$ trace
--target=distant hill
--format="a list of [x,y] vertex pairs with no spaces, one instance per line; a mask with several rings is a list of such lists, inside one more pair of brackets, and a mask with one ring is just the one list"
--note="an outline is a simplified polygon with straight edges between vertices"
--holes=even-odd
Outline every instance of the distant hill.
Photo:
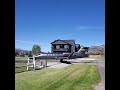
[[28,50],[21,49],[19,48],[15,48],[15,52],[21,53],[25,54],[31,52]]
[[101,54],[105,53],[105,45],[103,44],[99,46],[93,46],[89,47],[88,54]]
[[[30,50],[26,50],[18,48],[15,48],[15,52],[21,53],[25,54],[30,52]],[[42,52],[41,50],[41,53],[45,53],[47,52]]]

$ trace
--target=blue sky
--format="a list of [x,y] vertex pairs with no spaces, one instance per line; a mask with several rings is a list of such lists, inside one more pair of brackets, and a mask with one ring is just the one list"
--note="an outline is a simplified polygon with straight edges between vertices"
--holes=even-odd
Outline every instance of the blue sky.
[[46,52],[51,51],[51,45],[50,43],[57,39],[74,39],[76,43],[86,46],[93,46],[103,44],[105,43],[105,1],[103,0],[16,0],[15,3],[15,46],[16,48],[20,48],[28,50],[31,50],[33,45],[35,44],[39,44],[41,46],[41,50]]

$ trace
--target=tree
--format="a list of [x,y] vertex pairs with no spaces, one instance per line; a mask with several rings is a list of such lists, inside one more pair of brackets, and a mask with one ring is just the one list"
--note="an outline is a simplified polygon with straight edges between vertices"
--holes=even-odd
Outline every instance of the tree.
[[34,46],[33,44],[32,53],[33,55],[37,54],[41,52],[41,49],[39,45],[35,44]]
[[20,55],[19,54],[16,50],[15,55],[16,56]]
[[32,57],[32,51],[31,50],[28,54],[28,57]]
[[25,53],[25,55],[28,55],[28,53]]
[[26,54],[22,53],[21,52],[20,57],[25,57],[25,55]]

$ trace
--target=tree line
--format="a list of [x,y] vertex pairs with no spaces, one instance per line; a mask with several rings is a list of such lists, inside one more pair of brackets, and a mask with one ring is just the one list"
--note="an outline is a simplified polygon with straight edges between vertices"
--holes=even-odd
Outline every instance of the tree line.
[[39,45],[35,44],[34,44],[32,48],[32,51],[28,51],[30,52],[23,54],[25,53],[20,53],[16,51],[15,54],[15,56],[19,56],[24,57],[26,54],[28,57],[32,57],[32,56],[40,53],[41,51],[41,47]]

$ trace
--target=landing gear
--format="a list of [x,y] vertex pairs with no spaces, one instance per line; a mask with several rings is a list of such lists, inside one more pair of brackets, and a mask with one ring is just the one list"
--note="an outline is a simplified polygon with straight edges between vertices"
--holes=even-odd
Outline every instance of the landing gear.
[[60,62],[63,62],[63,59],[60,59]]

